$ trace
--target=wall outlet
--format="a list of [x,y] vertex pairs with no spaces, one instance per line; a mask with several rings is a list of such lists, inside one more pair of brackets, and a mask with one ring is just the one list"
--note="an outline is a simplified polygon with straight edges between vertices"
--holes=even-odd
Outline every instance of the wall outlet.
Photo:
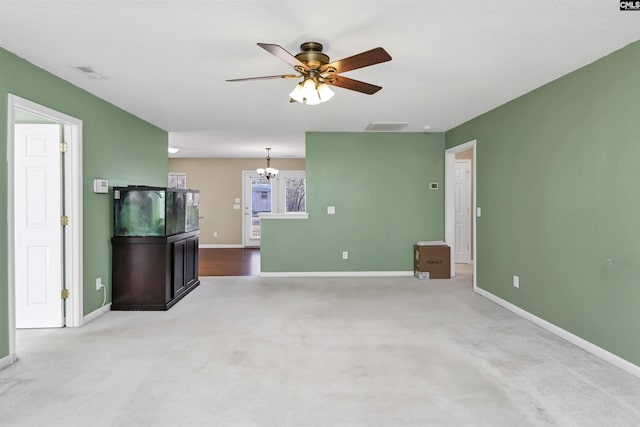
[[348,258],[348,251],[343,251],[342,254],[342,258],[343,260],[347,260]]
[[327,214],[333,215],[334,213],[335,215],[335,206],[327,206]]
[[218,232],[216,231],[213,232],[213,237],[216,238],[218,237]]
[[97,277],[99,278],[96,278],[96,290],[99,290],[104,286],[102,282],[102,278],[101,277]]
[[519,288],[519,276],[515,275],[513,277],[513,287],[515,288]]

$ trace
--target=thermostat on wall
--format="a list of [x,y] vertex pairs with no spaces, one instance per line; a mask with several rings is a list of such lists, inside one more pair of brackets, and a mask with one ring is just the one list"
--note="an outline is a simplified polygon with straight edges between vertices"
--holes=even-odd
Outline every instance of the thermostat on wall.
[[93,183],[94,185],[94,193],[108,193],[108,180],[102,179],[94,179]]

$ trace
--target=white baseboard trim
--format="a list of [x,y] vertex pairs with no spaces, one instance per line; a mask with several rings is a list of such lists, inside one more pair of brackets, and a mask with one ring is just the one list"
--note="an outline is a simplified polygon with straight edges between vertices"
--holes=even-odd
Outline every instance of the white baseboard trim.
[[244,248],[244,245],[240,244],[201,244],[200,243],[199,248]]
[[476,287],[475,292],[482,296],[524,318],[567,341],[619,368],[639,378],[640,378],[640,367],[584,339],[526,311],[515,305],[506,301],[483,289]]
[[96,319],[97,318],[110,311],[111,307],[111,303],[109,303],[104,306],[90,313],[83,317],[83,325]]
[[259,220],[265,219],[269,220],[270,219],[308,219],[308,213],[304,212],[293,212],[291,213],[258,213]]
[[16,358],[15,355],[11,354],[10,355],[3,357],[5,358],[0,359],[0,370],[6,368],[16,362]]
[[413,276],[413,271],[336,271],[332,272],[261,272],[259,277],[398,277]]

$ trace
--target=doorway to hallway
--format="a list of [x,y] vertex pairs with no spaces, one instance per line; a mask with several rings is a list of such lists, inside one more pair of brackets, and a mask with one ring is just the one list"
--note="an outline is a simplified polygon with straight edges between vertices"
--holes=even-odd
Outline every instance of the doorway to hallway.
[[471,241],[470,245],[473,270],[473,288],[476,289],[477,285],[477,217],[479,212],[476,195],[477,181],[476,175],[477,167],[477,156],[476,141],[473,140],[466,143],[450,148],[445,151],[445,240],[451,249],[451,276],[454,277],[456,273],[456,266],[459,261],[456,256],[458,251],[456,239],[456,160],[457,154],[467,151],[470,153],[471,161]]
[[[7,213],[8,225],[8,273],[9,285],[8,294],[9,320],[8,327],[10,360],[15,361],[17,356],[16,343],[16,327],[81,326],[83,321],[82,294],[82,121],[23,98],[9,94],[7,127],[8,195]],[[25,303],[35,309],[40,304],[55,306],[53,313],[54,324],[49,324],[35,315],[26,314],[30,323],[22,323],[22,310]],[[52,135],[44,137],[32,128],[26,133],[19,130],[21,124],[51,125]],[[45,222],[51,232],[47,243],[36,241],[39,237],[32,231]],[[49,157],[51,161],[48,165],[38,164],[37,157]],[[60,226],[65,222],[68,217],[68,225]],[[49,282],[44,287],[41,281]],[[18,297],[22,306],[18,307]],[[31,159],[25,164],[27,156]],[[28,231],[27,222],[32,229]]]
[[472,194],[471,193],[471,159],[460,159],[456,156],[455,167],[455,258],[457,263],[470,263],[472,259],[471,254],[471,232],[472,228],[471,211]]

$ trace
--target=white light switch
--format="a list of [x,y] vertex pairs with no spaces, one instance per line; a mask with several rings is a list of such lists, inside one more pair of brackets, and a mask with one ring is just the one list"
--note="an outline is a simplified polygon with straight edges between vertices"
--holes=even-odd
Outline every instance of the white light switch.
[[481,217],[481,208],[479,207],[475,208],[477,209],[477,214],[476,212],[477,217]]
[[237,204],[241,203],[240,202],[240,198],[235,198],[235,199],[234,203]]
[[328,206],[327,209],[327,214],[335,214],[335,206]]

